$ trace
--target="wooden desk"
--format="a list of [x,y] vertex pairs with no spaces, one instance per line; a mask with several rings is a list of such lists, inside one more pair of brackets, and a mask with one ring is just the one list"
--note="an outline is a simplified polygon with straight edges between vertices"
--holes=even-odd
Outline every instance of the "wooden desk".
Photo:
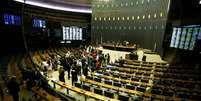
[[[116,73],[115,71],[109,70],[109,71],[103,71],[107,73],[115,73],[118,74],[120,77],[121,75],[130,76],[130,77],[140,77],[140,78],[142,77],[146,79],[151,79],[151,76],[145,76],[145,75],[142,76],[142,75],[135,75],[134,73],[121,72],[121,71],[118,71],[118,73]],[[108,70],[108,69],[107,69]],[[151,75],[151,74],[150,75]]]
[[[106,88],[113,89],[115,90],[124,92],[132,94],[141,95],[145,96],[146,97],[153,97],[154,95],[154,98],[161,99],[167,99],[177,101],[183,101],[184,98],[180,98],[173,96],[173,97],[161,95],[143,92],[138,91],[134,90],[131,90],[123,88],[117,87],[110,85],[102,83],[97,82],[92,80],[87,79],[83,80],[82,78],[82,81],[92,84]],[[193,101],[195,100],[188,99],[184,99],[187,101]],[[142,84],[144,83],[138,82],[138,84]],[[146,84],[151,86],[153,84]]]
[[[127,64],[123,64],[123,67],[121,68],[131,68],[129,69],[134,68],[141,69],[141,68],[149,70],[152,70],[154,66],[150,67],[141,66],[140,64],[140,66],[136,66]],[[121,67],[120,66],[116,64],[115,66],[117,67]]]
[[[157,74],[164,75],[164,72],[155,71],[151,72],[153,71],[140,70],[136,69],[138,70],[134,69],[131,68],[145,68],[147,69],[149,67],[143,67],[137,66],[125,65],[128,67],[113,67],[123,71],[125,70],[126,71],[138,72],[143,73],[145,72],[151,74]],[[181,74],[171,73],[167,73],[165,74],[172,75],[185,76],[192,77],[196,77],[199,75],[193,75],[195,74],[190,75],[186,74]],[[200,83],[199,80],[198,82]],[[110,68],[112,68],[111,66]],[[129,69],[129,67],[130,67],[130,68]],[[197,81],[196,80],[196,82],[197,82]]]
[[40,88],[36,87],[33,87],[32,90],[34,92],[38,95],[44,99],[48,101],[63,101],[59,98],[57,98],[49,94],[44,90]]
[[159,95],[148,93],[146,93],[134,90],[127,89],[123,88],[110,85],[102,83],[97,82],[92,80],[84,79],[86,80],[82,80],[82,81],[92,84],[106,88],[112,89],[118,91],[125,92],[130,94],[134,94],[135,96],[135,94],[141,96],[150,97],[154,96],[155,98],[162,99],[167,99],[165,98],[170,99],[172,100],[175,99],[175,98],[167,96]]
[[136,60],[124,59],[127,61],[135,63],[139,63],[146,64],[150,64],[163,65],[170,65],[166,62],[152,62],[142,61]]
[[[130,83],[141,85],[152,87],[154,86],[155,87],[165,88],[170,87],[173,89],[177,89],[187,91],[193,90],[191,89],[179,87],[175,87],[160,85],[147,83],[135,81],[128,80],[126,79],[122,79],[110,76],[100,75],[99,76],[104,78],[118,81]],[[200,90],[194,90],[192,91],[201,92]],[[94,74],[96,73],[92,73],[93,76],[98,76]]]
[[[158,79],[162,80],[166,80],[173,81],[181,82],[184,83],[182,82],[187,83],[197,83],[201,84],[201,81],[194,81],[190,80],[192,81],[186,80],[177,79],[167,78],[155,77],[152,79],[157,79],[158,81]],[[120,74],[125,75],[138,77],[142,77],[143,76],[135,75],[132,73],[125,73],[118,70],[121,70],[124,71],[124,68],[118,67],[119,68],[115,67],[110,67],[105,69],[114,68],[116,68],[119,72]],[[144,74],[143,78],[150,79],[150,76],[145,76]],[[145,72],[147,73],[151,75],[151,74],[155,74],[156,73]],[[130,70],[126,70],[125,68],[125,72],[128,71]],[[134,71],[137,72],[137,71],[138,70]],[[122,69],[120,69],[120,68],[121,68]],[[141,71],[140,70],[140,72],[141,72]]]
[[132,46],[122,46],[124,45],[119,46],[110,44],[103,44],[102,47],[106,49],[116,50],[121,51],[126,51],[130,52],[136,50],[136,47]]
[[168,63],[164,63],[150,62],[146,62],[135,60],[131,60],[125,59],[125,61],[127,64],[140,65],[140,64],[150,66],[154,66],[152,65],[163,67],[167,67],[170,65]]
[[54,83],[61,86],[73,91],[84,95],[87,96],[97,99],[103,101],[120,101],[116,99],[112,99],[101,95],[96,94],[92,92],[81,89],[77,87],[72,86],[59,81],[58,82],[54,81],[51,81]]

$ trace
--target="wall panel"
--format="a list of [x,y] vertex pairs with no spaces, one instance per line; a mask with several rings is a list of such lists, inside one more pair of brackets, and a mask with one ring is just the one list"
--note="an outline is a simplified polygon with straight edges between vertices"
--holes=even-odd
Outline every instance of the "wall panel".
[[[93,0],[92,3],[92,21],[91,19],[92,25],[92,34],[93,38],[92,41],[96,41],[101,42],[101,37],[103,42],[112,41],[122,41],[126,40],[132,42],[134,42],[138,44],[143,48],[153,49],[154,47],[155,42],[157,46],[157,52],[161,53],[162,51],[162,44],[163,38],[165,31],[166,22],[167,20],[169,0]],[[99,29],[96,28],[99,27]],[[99,35],[96,34],[99,33]]]

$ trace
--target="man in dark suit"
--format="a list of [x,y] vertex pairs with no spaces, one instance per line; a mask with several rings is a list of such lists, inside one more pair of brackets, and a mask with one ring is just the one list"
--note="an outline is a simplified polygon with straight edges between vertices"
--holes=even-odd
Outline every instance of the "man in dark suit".
[[18,82],[17,82],[15,77],[12,77],[10,81],[9,81],[7,85],[8,87],[9,92],[12,96],[14,101],[19,101],[19,94],[18,94],[20,90],[20,87],[18,86],[20,86]]
[[146,62],[146,56],[144,55],[143,54],[142,61]]
[[75,83],[78,79],[77,76],[79,71],[78,70],[76,66],[76,62],[74,62],[72,66],[72,72],[71,70],[72,80],[72,85],[74,85],[74,81]]
[[63,82],[65,82],[65,77],[64,79],[65,74],[64,70],[61,66],[60,68],[59,73],[59,80]]

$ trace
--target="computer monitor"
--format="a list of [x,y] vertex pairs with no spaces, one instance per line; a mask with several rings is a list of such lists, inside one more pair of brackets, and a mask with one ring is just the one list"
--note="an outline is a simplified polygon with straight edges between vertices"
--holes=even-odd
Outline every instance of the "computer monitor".
[[109,91],[104,91],[104,96],[111,98],[114,98],[114,93]]

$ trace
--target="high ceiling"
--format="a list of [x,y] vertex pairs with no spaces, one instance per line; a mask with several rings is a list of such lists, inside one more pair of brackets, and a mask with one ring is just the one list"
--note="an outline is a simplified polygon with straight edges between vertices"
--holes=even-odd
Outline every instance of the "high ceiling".
[[15,1],[31,5],[42,7],[53,9],[60,10],[68,11],[73,12],[87,13],[91,13],[92,12],[91,5],[91,1],[93,0],[25,0],[25,3],[24,0],[13,0]]
[[91,1],[93,0],[45,0],[48,1],[54,1],[64,3],[70,3],[83,4],[91,4]]
[[91,7],[91,1],[93,0],[31,0],[33,1],[37,1],[47,3],[59,4],[60,6],[60,4],[63,5],[68,5],[81,6]]

